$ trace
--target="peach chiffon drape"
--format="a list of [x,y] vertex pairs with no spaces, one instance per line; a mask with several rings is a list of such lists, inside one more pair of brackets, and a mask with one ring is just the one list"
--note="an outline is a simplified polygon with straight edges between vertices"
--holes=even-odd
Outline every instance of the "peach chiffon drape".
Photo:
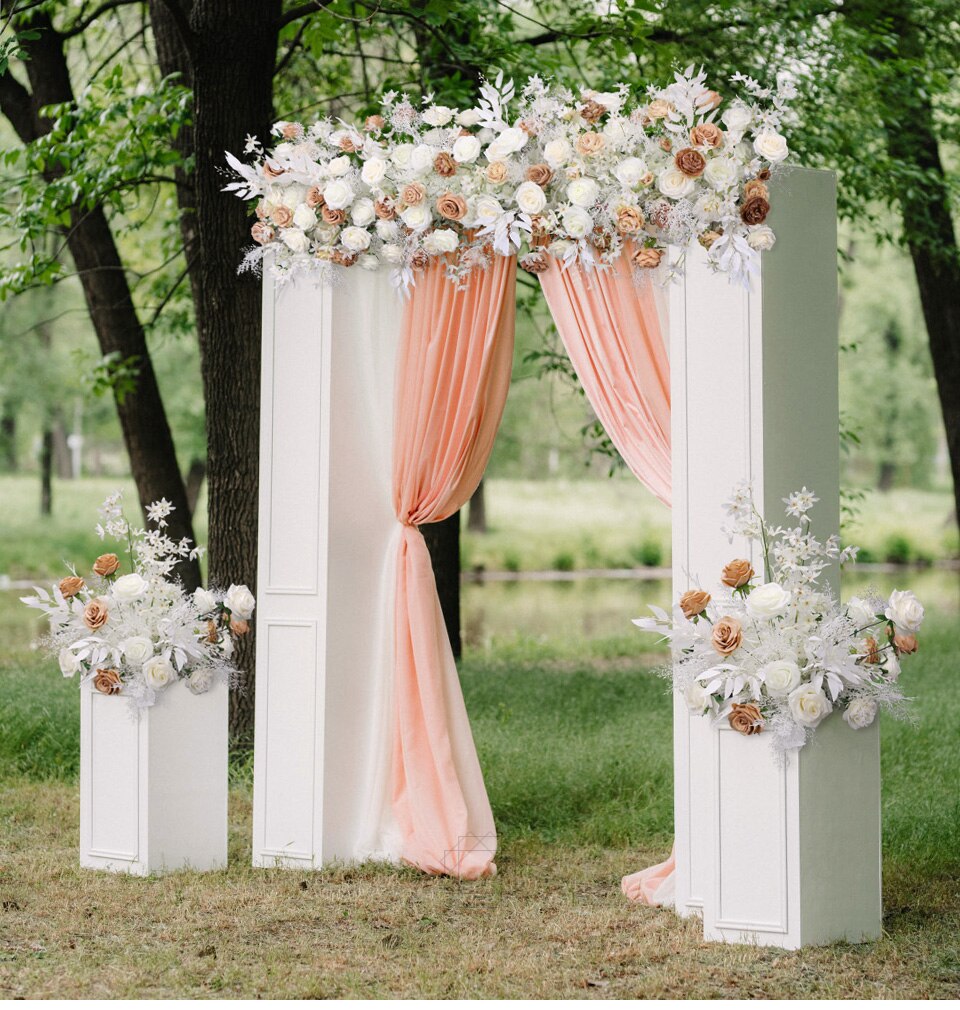
[[495,828],[440,607],[428,549],[418,526],[448,518],[469,499],[482,477],[504,409],[511,374],[515,313],[515,258],[495,257],[487,268],[472,273],[465,287],[458,287],[444,275],[444,263],[435,261],[419,275],[404,313],[397,369],[393,479],[394,505],[402,528],[397,572],[393,746],[391,761],[391,804],[402,838],[402,859],[426,872],[472,879],[495,874]]
[[[665,504],[671,504],[670,379],[667,345],[661,328],[652,280],[634,281],[629,255],[622,255],[609,270],[585,270],[576,262],[565,268],[555,260],[538,278],[562,340],[588,398],[605,431],[635,476]],[[671,903],[675,865],[673,850],[666,861],[623,878],[622,889],[629,899],[652,905]]]

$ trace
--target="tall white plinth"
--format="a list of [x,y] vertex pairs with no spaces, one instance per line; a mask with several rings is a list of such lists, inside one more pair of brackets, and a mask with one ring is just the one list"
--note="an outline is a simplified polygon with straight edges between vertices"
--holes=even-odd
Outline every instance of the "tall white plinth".
[[155,705],[137,713],[122,695],[108,696],[96,691],[89,682],[81,687],[80,860],[82,867],[145,875],[184,868],[211,870],[227,866],[228,688],[221,682],[202,695],[193,695],[182,681],[163,689]]
[[391,497],[394,373],[403,304],[384,271],[373,273],[354,267],[332,286],[301,278],[280,287],[264,272],[253,846],[254,865],[315,866],[369,855],[369,810],[381,761],[390,681],[392,624],[389,620],[398,530]]
[[[697,584],[708,590],[717,585],[722,567],[734,557],[750,557],[759,572],[762,566],[745,541],[728,543],[722,506],[735,483],[748,478],[766,518],[783,521],[783,497],[804,485],[818,492],[813,531],[822,537],[839,529],[838,363],[835,181],[830,173],[792,168],[771,182],[771,225],[777,233],[776,247],[761,256],[760,272],[748,291],[709,271],[701,248],[688,249],[685,277],[670,293],[672,396],[674,593]],[[813,742],[780,765],[764,736],[745,737],[689,713],[681,698],[674,699],[675,804],[677,909],[682,915],[702,914],[706,938],[792,947],[844,938],[853,941],[878,937],[881,924],[879,750],[878,729],[852,732],[835,713],[818,728]]]

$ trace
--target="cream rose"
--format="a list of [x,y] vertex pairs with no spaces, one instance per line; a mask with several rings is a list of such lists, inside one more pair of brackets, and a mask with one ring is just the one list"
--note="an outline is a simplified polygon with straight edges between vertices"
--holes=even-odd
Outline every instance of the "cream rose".
[[301,253],[306,252],[309,247],[309,239],[301,229],[291,228],[284,231],[281,237],[284,244],[294,253]]
[[398,264],[402,261],[403,253],[401,246],[393,244],[386,244],[381,250],[381,254],[384,260],[389,263],[394,265]]
[[378,157],[370,157],[364,164],[361,173],[362,182],[371,187],[376,187],[381,183],[386,174],[387,165],[385,161]]
[[452,151],[454,160],[462,164],[466,164],[474,162],[479,157],[481,150],[481,145],[479,140],[474,136],[461,136],[454,143]]
[[317,217],[316,212],[305,203],[301,203],[296,209],[293,216],[293,224],[302,230],[307,231],[316,226],[317,222]]
[[390,154],[390,158],[394,165],[401,169],[409,167],[413,148],[412,144],[407,143],[397,145]]
[[213,684],[213,671],[208,667],[202,667],[193,671],[187,679],[188,688],[195,694],[207,693]]
[[142,670],[144,679],[148,686],[154,689],[163,688],[175,678],[176,674],[169,660],[165,656],[157,655],[146,661],[143,665]]
[[350,217],[353,224],[361,227],[365,227],[371,224],[376,218],[376,214],[373,201],[365,197],[355,202],[352,207],[350,213]]
[[371,240],[369,232],[366,229],[355,226],[348,226],[342,232],[340,238],[344,247],[352,252],[360,252],[368,248]]
[[469,128],[477,125],[483,117],[481,111],[475,108],[459,111],[456,116],[456,121],[458,125]]
[[456,232],[451,229],[441,229],[433,230],[424,240],[423,247],[432,255],[436,255],[453,252],[459,244],[459,239]]
[[527,133],[519,127],[510,127],[499,134],[489,146],[487,150],[487,158],[491,161],[498,160],[507,155],[520,151],[526,145],[528,138]]
[[865,601],[858,597],[852,597],[846,605],[847,616],[859,627],[865,627],[873,624],[877,622],[878,618],[872,607]]
[[385,242],[390,242],[397,238],[399,233],[399,227],[396,221],[392,220],[378,220],[375,227],[378,237]]
[[647,167],[641,158],[629,157],[618,164],[614,171],[615,176],[623,187],[636,188],[647,172]]
[[684,698],[690,711],[697,714],[702,714],[710,707],[711,697],[703,685],[693,680],[684,690]]
[[804,684],[792,691],[788,697],[788,704],[791,714],[796,722],[805,727],[814,728],[832,711],[832,705],[824,693],[810,684]]
[[792,594],[777,583],[771,582],[759,586],[751,591],[746,600],[746,608],[749,614],[756,619],[770,619],[782,615],[790,604]]
[[345,155],[341,155],[331,160],[327,165],[327,171],[330,176],[335,177],[341,177],[347,174],[350,170],[351,166],[351,162],[349,157]]
[[801,672],[796,662],[785,659],[778,659],[763,665],[758,669],[758,674],[765,685],[769,695],[775,697],[786,697],[801,684]]
[[236,585],[232,584],[225,593],[224,604],[234,617],[244,620],[249,620],[252,616],[256,603],[254,596],[246,585]]
[[672,199],[680,199],[689,195],[696,189],[696,181],[683,173],[674,165],[672,164],[660,172],[658,178],[658,189],[665,196]]
[[587,177],[572,180],[568,185],[566,192],[571,203],[580,208],[587,208],[592,206],[596,201],[599,195],[599,187],[596,181]]
[[432,216],[429,208],[425,203],[420,203],[406,208],[400,215],[402,221],[411,231],[420,231],[427,227],[431,222]]
[[545,208],[547,201],[546,196],[542,188],[532,181],[526,181],[519,186],[515,194],[515,200],[520,210],[528,214],[538,214]]
[[547,143],[543,150],[543,155],[544,159],[552,168],[556,169],[561,167],[570,159],[572,152],[572,148],[568,141],[564,138],[558,138]]
[[474,206],[474,214],[476,222],[480,225],[487,225],[492,224],[503,214],[503,208],[499,202],[495,197],[488,195],[482,195],[477,200]]
[[760,252],[769,251],[775,245],[776,239],[776,235],[770,227],[765,225],[759,225],[749,228],[747,236],[747,242],[750,248]]
[[736,185],[739,179],[739,169],[737,165],[732,159],[723,157],[709,159],[703,175],[704,180],[712,187],[719,191],[727,190]]
[[853,697],[841,716],[851,729],[861,729],[869,727],[875,720],[878,710],[877,702],[871,699],[862,697]]
[[133,636],[120,641],[119,647],[127,662],[136,665],[142,665],[152,656],[154,651],[153,644],[150,638],[143,636]]
[[198,611],[201,615],[205,615],[214,611],[217,607],[217,601],[215,595],[210,591],[199,586],[193,593],[194,601]]
[[573,206],[563,213],[562,220],[563,227],[572,238],[578,239],[583,238],[591,232],[594,223],[592,218],[583,207]]
[[721,120],[728,130],[734,133],[742,133],[751,122],[753,117],[751,110],[746,106],[741,103],[734,102],[725,109],[721,116]]
[[913,633],[918,632],[924,617],[924,609],[912,591],[906,591],[894,590],[890,596],[887,607],[884,613],[888,620],[892,620],[900,632]]
[[450,123],[454,116],[454,112],[451,108],[444,106],[429,106],[423,113],[422,117],[423,121],[429,125],[436,127],[441,127]]
[[786,138],[782,135],[772,130],[764,130],[759,133],[754,140],[753,147],[756,154],[772,163],[782,162],[789,154]]
[[337,179],[330,182],[324,187],[323,194],[326,205],[333,210],[346,208],[353,201],[354,195],[353,189],[346,181]]
[[410,157],[410,167],[416,174],[422,174],[431,169],[432,169],[435,157],[438,152],[433,146],[425,144],[420,144],[413,148]]
[[134,572],[116,579],[112,586],[112,594],[119,602],[129,602],[142,596],[148,588],[148,582],[138,573]]
[[358,264],[361,268],[372,272],[377,270],[379,267],[379,261],[375,255],[371,254],[364,254],[358,258]]
[[58,659],[59,667],[62,674],[65,678],[73,677],[82,667],[82,663],[70,649],[63,648],[59,650]]

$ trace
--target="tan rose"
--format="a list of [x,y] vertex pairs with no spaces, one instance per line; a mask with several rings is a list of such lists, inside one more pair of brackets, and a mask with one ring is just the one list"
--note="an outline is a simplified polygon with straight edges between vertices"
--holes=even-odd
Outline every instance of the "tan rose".
[[694,148],[687,147],[677,152],[674,158],[674,162],[677,168],[686,176],[692,178],[696,178],[703,174],[706,167],[706,161],[702,154]]
[[421,270],[426,268],[429,263],[429,256],[424,249],[421,248],[416,250],[416,251],[411,258],[411,265],[414,269]]
[[701,590],[688,590],[680,596],[679,605],[681,610],[686,618],[690,619],[703,613],[711,600],[711,595]]
[[767,216],[770,210],[770,205],[766,199],[758,196],[754,196],[745,200],[741,207],[741,217],[745,224],[750,225],[755,225],[763,223]]
[[281,131],[284,138],[289,139],[295,139],[303,135],[303,129],[302,125],[294,123],[285,123]]
[[607,108],[597,101],[590,99],[581,106],[579,111],[582,118],[586,121],[592,124],[600,120],[607,112]]
[[486,172],[486,177],[488,182],[495,185],[501,184],[506,180],[508,173],[507,165],[501,161],[495,161],[488,166]]
[[107,623],[109,616],[109,610],[105,603],[97,599],[88,602],[84,608],[83,619],[87,627],[94,631],[98,630]]
[[896,634],[893,639],[893,645],[900,653],[909,654],[917,652],[918,648],[918,641],[915,635],[911,634]]
[[590,156],[598,153],[604,148],[606,141],[605,137],[601,134],[590,132],[585,132],[579,136],[576,145],[578,151],[585,156]]
[[769,180],[771,174],[769,169],[764,169],[757,174],[757,179],[764,181]]
[[881,656],[878,642],[872,636],[868,636],[864,641],[863,646],[863,661],[868,664],[873,665],[879,664],[881,660]]
[[352,253],[341,248],[337,248],[332,251],[331,260],[338,265],[345,267],[353,266],[356,262],[357,258],[356,254]]
[[385,220],[393,220],[396,216],[396,210],[392,200],[385,197],[378,200],[374,203],[374,210],[378,219]]
[[232,619],[230,623],[230,629],[233,634],[239,636],[246,635],[249,631],[249,623],[245,620]]
[[97,669],[93,679],[93,684],[96,690],[107,695],[117,694],[121,692],[122,687],[122,683],[120,675],[118,671],[113,669]]
[[759,197],[765,200],[769,200],[769,190],[765,183],[759,179],[751,179],[744,184],[744,194],[745,198]]
[[531,252],[523,256],[519,261],[519,266],[528,273],[535,274],[539,274],[544,272],[549,269],[550,265],[548,256],[540,252]]
[[652,172],[648,171],[640,177],[639,184],[643,187],[649,187],[653,182],[655,177]]
[[347,153],[352,153],[362,149],[362,141],[352,135],[348,134],[340,138],[338,147],[343,151]]
[[379,115],[371,115],[366,118],[364,125],[364,129],[369,132],[372,132],[382,130],[385,124],[385,121],[383,117]]
[[62,579],[59,583],[59,589],[62,595],[66,599],[73,598],[85,585],[83,578],[76,576],[70,576]]
[[333,226],[339,226],[345,223],[346,217],[346,212],[342,209],[333,209],[328,206],[324,206],[321,211],[321,217],[326,224]]
[[410,206],[419,205],[425,197],[426,191],[424,186],[418,182],[405,185],[400,195],[401,200],[405,205]]
[[659,229],[663,229],[667,227],[671,210],[671,205],[665,201],[660,201],[654,205],[650,210],[650,220],[653,225]]
[[258,220],[264,220],[267,216],[267,209],[266,211],[265,201],[260,200],[257,205],[255,211]]
[[742,559],[735,559],[726,565],[722,571],[721,578],[722,583],[732,588],[739,588],[748,583],[754,577],[755,572],[748,560]]
[[527,120],[522,120],[517,124],[521,130],[529,136],[535,136],[538,131],[535,123]]
[[734,703],[728,718],[730,726],[739,733],[746,735],[754,735],[762,732],[764,723],[760,710],[756,705],[748,703],[744,704]]
[[669,153],[672,149],[673,144],[671,139],[666,137],[662,137],[659,142],[661,149]]
[[696,102],[697,108],[703,111],[710,111],[719,106],[722,101],[722,96],[715,91],[708,91],[701,95]]
[[704,249],[708,249],[720,238],[722,237],[722,231],[707,231],[698,236],[698,241]]
[[293,213],[289,208],[282,204],[274,207],[270,215],[272,221],[279,227],[289,227],[293,221]]
[[276,234],[274,228],[270,225],[262,221],[258,221],[251,227],[251,235],[254,241],[259,244],[264,245],[274,240]]
[[94,574],[104,577],[114,574],[119,569],[119,561],[118,556],[112,553],[108,553],[100,556],[96,559],[92,567]]
[[456,174],[457,168],[456,162],[450,154],[445,152],[441,152],[434,158],[434,171],[442,177],[450,177]]
[[659,266],[663,254],[663,250],[654,248],[645,248],[638,249],[633,255],[632,261],[635,266],[645,269],[653,269]]
[[717,148],[722,144],[723,138],[723,132],[713,123],[701,123],[690,130],[690,140],[692,145],[699,147]]
[[617,214],[617,230],[622,234],[633,234],[641,230],[645,222],[644,216],[640,208],[633,206],[621,207]]
[[645,114],[648,119],[653,121],[665,118],[673,111],[673,106],[668,102],[662,99],[658,99],[653,101],[646,107]]
[[448,192],[443,194],[438,198],[436,206],[439,214],[444,218],[454,221],[461,221],[467,212],[467,205],[466,200],[461,196]]
[[304,200],[308,206],[315,209],[323,206],[325,202],[322,191],[319,187],[313,186],[308,191]]
[[728,616],[717,621],[713,628],[712,635],[712,643],[715,650],[722,655],[730,655],[738,649],[742,642],[742,626],[736,618]]
[[263,162],[263,173],[266,178],[271,179],[278,178],[284,174],[286,170],[275,164],[268,161]]
[[206,642],[213,644],[219,641],[219,633],[216,622],[211,619],[206,622],[207,635],[206,636]]
[[554,173],[550,166],[545,163],[538,163],[528,167],[526,174],[526,179],[533,182],[541,187],[545,187],[554,177]]

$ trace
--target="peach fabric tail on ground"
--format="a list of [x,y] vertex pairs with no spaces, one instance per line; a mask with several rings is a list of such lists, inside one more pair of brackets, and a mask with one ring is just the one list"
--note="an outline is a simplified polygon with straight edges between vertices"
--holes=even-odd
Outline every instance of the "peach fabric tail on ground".
[[[670,382],[668,351],[652,278],[634,279],[628,248],[608,270],[584,270],[577,262],[565,268],[555,259],[539,279],[557,328],[589,400],[607,434],[635,476],[665,504],[671,505]],[[665,862],[623,878],[622,887],[629,899],[650,904],[673,904],[674,853]]]
[[668,353],[660,323],[652,280],[646,277],[636,283],[628,254],[621,255],[609,270],[586,270],[576,262],[565,268],[556,259],[538,278],[563,342],[594,411],[612,441],[635,476],[666,505],[671,501],[670,409],[670,379]]
[[418,277],[405,311],[397,369],[393,479],[395,511],[404,528],[399,547],[395,625],[394,721],[391,766],[392,810],[403,838],[403,860],[425,871],[471,879],[495,874],[495,829],[437,593],[428,549],[417,526],[449,517],[469,499],[483,474],[504,409],[511,374],[515,315],[515,258],[495,256],[488,267],[473,272],[464,289],[447,279],[443,262],[434,260]]

